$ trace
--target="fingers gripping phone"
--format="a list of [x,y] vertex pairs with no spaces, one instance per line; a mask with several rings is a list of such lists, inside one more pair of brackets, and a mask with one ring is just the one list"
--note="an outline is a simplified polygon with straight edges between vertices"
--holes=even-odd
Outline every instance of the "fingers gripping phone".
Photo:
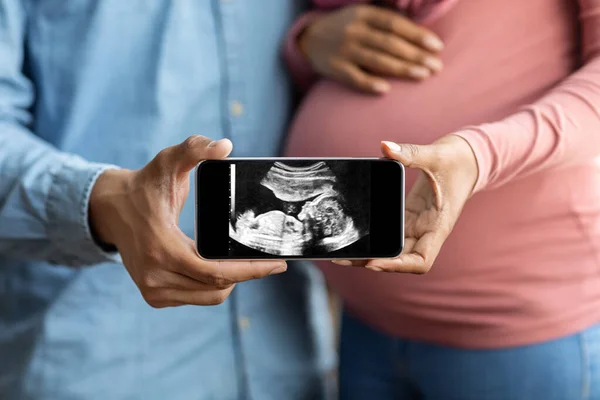
[[306,158],[232,158],[223,160],[206,160],[198,165],[195,172],[196,226],[195,233],[197,250],[202,258],[214,260],[303,259],[358,259],[391,258],[398,256],[402,251],[404,239],[404,167],[394,160],[371,158],[324,159]]

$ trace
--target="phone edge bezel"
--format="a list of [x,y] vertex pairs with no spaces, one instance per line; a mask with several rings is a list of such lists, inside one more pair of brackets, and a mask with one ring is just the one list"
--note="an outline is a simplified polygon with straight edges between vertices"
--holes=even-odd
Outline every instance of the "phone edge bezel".
[[[198,163],[194,169],[194,235],[195,251],[200,258],[206,261],[268,261],[272,260],[295,261],[326,261],[341,260],[348,259],[343,257],[329,258],[292,258],[288,259],[282,258],[274,258],[220,259],[209,259],[202,257],[199,251],[197,228],[198,219],[197,176],[199,168],[203,162],[212,160],[203,160]],[[229,157],[231,158],[219,159],[223,161],[230,160],[311,160],[384,160],[396,162],[400,167],[402,171],[401,193],[403,200],[406,198],[405,177],[406,170],[403,164],[396,160],[383,157]],[[401,219],[402,227],[400,249],[399,253],[391,257],[371,258],[367,257],[357,258],[351,260],[390,259],[396,258],[402,254],[405,246],[405,203],[401,210]]]

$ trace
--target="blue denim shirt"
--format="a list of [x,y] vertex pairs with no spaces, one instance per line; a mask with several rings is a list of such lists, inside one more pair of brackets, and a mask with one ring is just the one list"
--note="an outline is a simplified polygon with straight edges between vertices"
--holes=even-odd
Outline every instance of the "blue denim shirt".
[[[331,338],[324,287],[320,275],[308,265],[292,264],[285,275],[239,284],[224,304],[214,307],[149,308],[117,258],[100,250],[91,239],[87,222],[87,199],[96,177],[110,164],[133,169],[143,167],[161,148],[178,143],[191,134],[202,134],[215,139],[227,137],[234,141],[234,156],[268,156],[277,154],[291,111],[291,90],[278,52],[286,30],[303,6],[301,0],[0,0],[0,399],[170,399],[278,399],[319,399],[323,372],[332,366]],[[193,208],[189,200],[180,218],[182,230],[193,237]]]

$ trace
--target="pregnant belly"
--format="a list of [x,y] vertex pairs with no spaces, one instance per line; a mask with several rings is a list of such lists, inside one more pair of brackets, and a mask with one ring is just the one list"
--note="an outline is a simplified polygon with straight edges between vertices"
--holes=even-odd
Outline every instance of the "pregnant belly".
[[[330,81],[322,80],[307,95],[296,116],[289,133],[286,154],[290,156],[379,156],[380,141],[389,140],[406,143],[427,144],[442,136],[468,125],[497,120],[516,110],[518,106],[530,101],[549,85],[554,83],[554,79],[549,82],[536,82],[536,88],[513,87],[509,78],[500,77],[496,79],[484,80],[475,85],[463,85],[458,73],[451,69],[425,82],[395,81],[391,93],[380,97],[362,94]],[[488,93],[495,93],[491,98]]]
[[432,118],[426,114],[435,111],[428,107],[422,108],[418,111],[419,117],[415,116],[416,98],[405,98],[397,92],[381,98],[360,94],[329,81],[321,81],[306,97],[296,117],[289,134],[287,152],[287,156],[313,156],[317,157],[340,156],[379,156],[379,141],[384,140],[411,141],[418,143],[430,141],[435,138],[435,132],[440,128],[432,126],[425,121]]

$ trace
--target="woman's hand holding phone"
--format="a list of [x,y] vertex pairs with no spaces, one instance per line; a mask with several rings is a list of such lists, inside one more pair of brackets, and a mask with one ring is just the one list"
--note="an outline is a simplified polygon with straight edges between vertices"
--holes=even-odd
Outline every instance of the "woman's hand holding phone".
[[201,136],[192,136],[181,144],[164,149],[153,160],[140,170],[108,170],[101,175],[94,186],[90,200],[90,224],[99,241],[113,245],[117,248],[128,271],[147,303],[154,307],[162,307],[184,305],[215,305],[224,301],[231,292],[235,283],[283,272],[287,269],[285,261],[207,261],[200,258],[196,250],[195,243],[178,228],[178,219],[189,192],[189,172],[203,159],[223,159],[233,150],[230,140],[213,141]]
[[396,11],[370,5],[351,5],[318,17],[301,34],[298,41],[300,48],[317,72],[323,76],[342,82],[366,92],[382,94],[389,90],[389,85],[383,77],[404,78],[419,80],[425,79],[442,69],[442,63],[437,54],[443,47],[443,43],[433,32],[416,24]]
[[447,135],[429,145],[399,144],[388,142],[382,142],[382,153],[387,157],[399,161],[407,167],[421,169],[420,175],[405,199],[405,246],[402,254],[395,259],[354,260],[333,261],[337,264],[363,266],[374,271],[397,272],[423,274],[430,270],[445,241],[452,230],[466,202],[470,197],[478,177],[478,168],[475,156],[469,144],[461,137],[454,135]]

